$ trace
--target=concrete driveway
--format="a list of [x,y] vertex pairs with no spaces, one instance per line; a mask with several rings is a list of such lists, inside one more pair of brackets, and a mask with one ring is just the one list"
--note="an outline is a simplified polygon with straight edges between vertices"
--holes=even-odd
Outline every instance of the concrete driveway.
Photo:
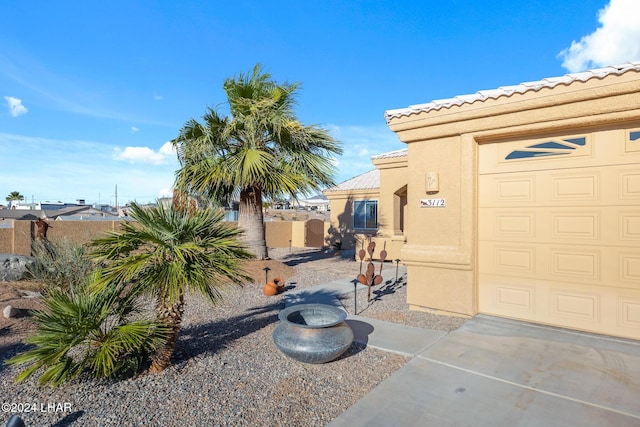
[[[594,426],[640,426],[640,342],[570,331],[482,315],[478,315],[450,334],[431,336],[409,362],[332,422],[331,427],[380,426]],[[395,351],[392,337],[400,332],[394,329],[388,338],[383,327],[374,324],[367,333],[371,344],[383,343],[379,348]]]

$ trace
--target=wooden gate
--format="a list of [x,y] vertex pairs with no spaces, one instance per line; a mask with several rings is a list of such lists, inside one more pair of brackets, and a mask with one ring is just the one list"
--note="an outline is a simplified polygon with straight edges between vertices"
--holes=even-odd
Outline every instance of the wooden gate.
[[324,246],[324,221],[317,219],[312,219],[305,222],[305,247],[318,247],[320,248]]

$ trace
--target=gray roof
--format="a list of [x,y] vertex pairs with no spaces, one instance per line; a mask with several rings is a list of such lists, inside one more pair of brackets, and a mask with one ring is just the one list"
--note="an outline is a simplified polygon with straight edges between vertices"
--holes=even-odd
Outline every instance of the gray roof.
[[74,206],[62,209],[46,210],[8,209],[0,209],[0,218],[23,220],[35,220],[39,218],[55,218],[61,216],[65,216],[77,214],[84,211],[88,210],[92,207],[88,205],[82,206]]
[[24,210],[4,209],[0,209],[0,219],[26,220],[36,220],[41,217],[43,217],[43,210]]
[[325,195],[323,194],[317,194],[305,200],[308,201],[326,201],[327,199]]
[[640,61],[633,61],[618,65],[589,70],[583,72],[567,74],[563,76],[559,77],[546,78],[541,80],[522,83],[517,85],[505,86],[490,90],[482,90],[474,94],[462,95],[446,99],[434,100],[428,103],[413,105],[406,108],[387,110],[385,113],[385,118],[388,123],[392,119],[435,110],[468,104],[489,99],[496,99],[500,97],[509,97],[514,94],[521,94],[532,91],[537,91],[543,88],[553,88],[558,85],[569,85],[576,81],[585,82],[591,79],[596,78],[602,79],[610,75],[620,75],[630,71],[640,72]]
[[347,191],[351,190],[355,190],[378,189],[380,186],[380,172],[377,168],[373,170],[369,171],[343,182],[334,187],[325,190],[325,192]]

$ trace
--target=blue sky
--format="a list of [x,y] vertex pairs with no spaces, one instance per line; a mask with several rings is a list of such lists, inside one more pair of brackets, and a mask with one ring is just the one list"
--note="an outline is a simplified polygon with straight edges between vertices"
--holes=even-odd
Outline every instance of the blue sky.
[[19,191],[29,201],[76,201],[115,203],[115,186],[120,204],[131,200],[150,201],[169,192],[178,163],[167,142],[176,137],[182,125],[190,118],[200,119],[208,106],[225,108],[222,81],[261,63],[277,82],[301,82],[297,112],[302,123],[324,125],[343,145],[345,153],[338,160],[337,183],[373,168],[369,156],[405,147],[386,125],[383,111],[596,67],[640,59],[640,4],[637,0],[439,1],[281,1],[259,2],[237,0],[233,2],[148,0],[74,1],[55,2],[38,0],[0,2],[0,204],[11,191]]

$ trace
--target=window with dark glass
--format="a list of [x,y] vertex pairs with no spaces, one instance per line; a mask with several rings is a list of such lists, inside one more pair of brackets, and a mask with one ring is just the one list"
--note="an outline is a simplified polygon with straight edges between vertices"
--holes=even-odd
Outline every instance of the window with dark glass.
[[354,229],[377,229],[378,225],[377,218],[377,210],[378,202],[375,200],[365,200],[361,201],[354,201]]
[[513,151],[506,156],[504,160],[509,160],[531,158],[551,156],[565,155],[569,154],[578,147],[586,145],[586,137],[581,137],[579,138],[572,138],[553,141],[549,141],[527,146],[522,149]]

